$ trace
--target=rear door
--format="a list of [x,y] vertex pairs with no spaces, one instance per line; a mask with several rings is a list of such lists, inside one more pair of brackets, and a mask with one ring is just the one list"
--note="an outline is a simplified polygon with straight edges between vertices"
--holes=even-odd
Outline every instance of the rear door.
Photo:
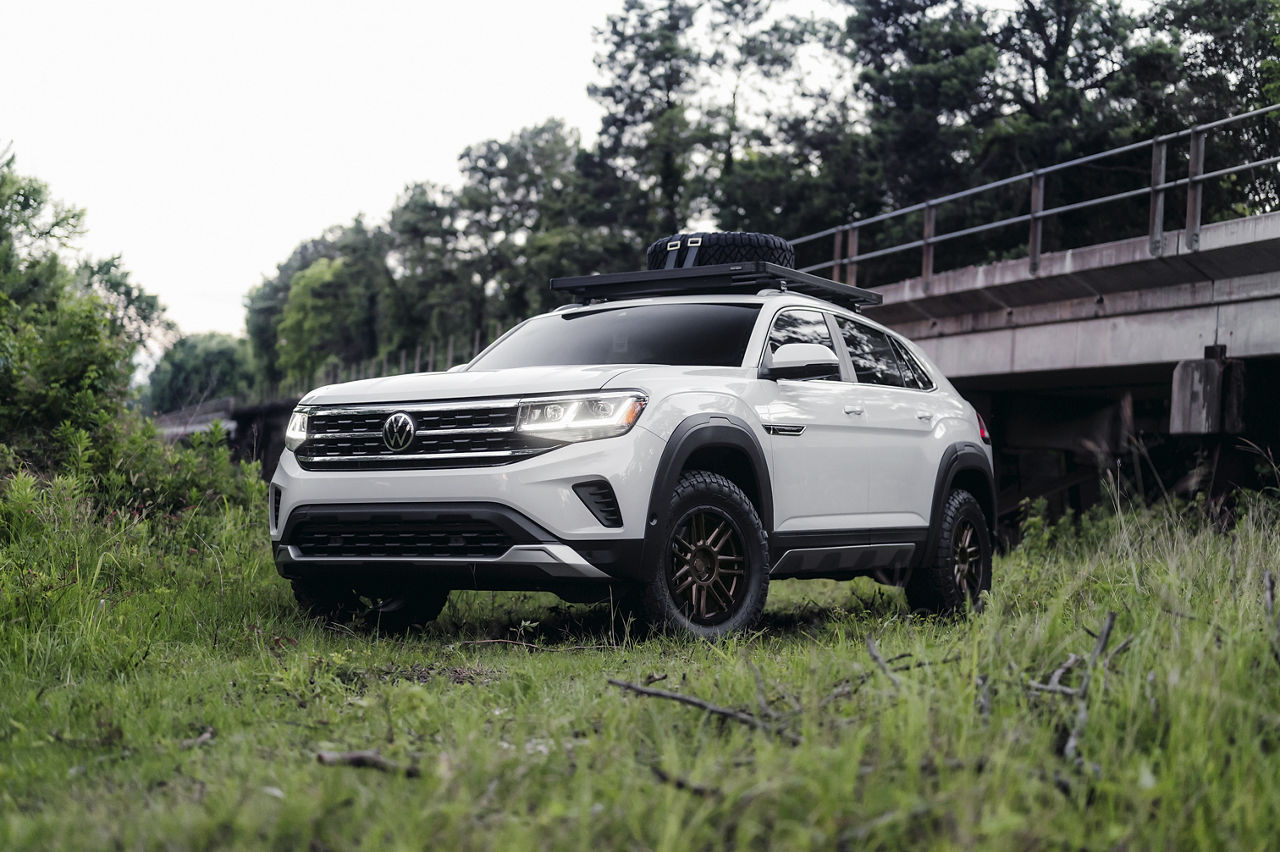
[[837,317],[837,326],[856,375],[867,435],[867,504],[859,525],[868,528],[918,527],[928,525],[938,464],[940,441],[935,438],[935,426],[942,420],[937,398],[928,375],[892,336],[866,323],[846,317]]

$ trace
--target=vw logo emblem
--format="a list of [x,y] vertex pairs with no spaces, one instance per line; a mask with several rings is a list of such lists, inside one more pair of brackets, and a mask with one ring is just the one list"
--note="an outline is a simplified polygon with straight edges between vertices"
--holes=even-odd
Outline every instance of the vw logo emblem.
[[382,436],[385,444],[392,452],[399,452],[405,450],[412,444],[416,428],[413,419],[407,414],[403,412],[396,412],[387,418],[383,425]]

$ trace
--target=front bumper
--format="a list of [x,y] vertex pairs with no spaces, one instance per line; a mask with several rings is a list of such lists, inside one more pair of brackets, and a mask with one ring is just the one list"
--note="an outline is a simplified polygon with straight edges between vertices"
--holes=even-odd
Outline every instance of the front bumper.
[[[293,454],[285,451],[272,481],[271,536],[278,572],[291,579],[325,576],[357,577],[372,584],[421,582],[458,588],[555,590],[566,584],[602,584],[639,577],[650,490],[664,443],[647,430],[637,429],[619,438],[572,444],[518,463],[499,467],[388,471],[303,471]],[[506,548],[481,553],[447,547],[442,555],[374,547],[364,549],[338,548],[342,555],[327,555],[325,532],[311,535],[308,546],[300,546],[298,531],[306,523],[322,530],[413,529],[441,524],[475,524],[498,530]],[[572,486],[604,479],[616,497],[622,521],[620,526],[605,527]]]

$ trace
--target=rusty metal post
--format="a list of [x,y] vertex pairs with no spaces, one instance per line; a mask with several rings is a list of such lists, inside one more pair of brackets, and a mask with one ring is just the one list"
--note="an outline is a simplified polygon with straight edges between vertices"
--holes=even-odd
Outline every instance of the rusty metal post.
[[1191,135],[1188,174],[1187,204],[1185,233],[1186,247],[1193,251],[1199,250],[1199,242],[1203,185],[1199,178],[1204,172],[1205,131],[1194,130]]
[[1045,176],[1038,171],[1034,171],[1031,180],[1029,252],[1029,265],[1031,274],[1036,274],[1039,270],[1042,247],[1042,220],[1041,215],[1043,211]]
[[844,268],[844,283],[856,287],[857,277],[857,265],[856,260],[858,253],[859,234],[860,230],[858,226],[854,225],[849,229],[847,239],[847,261]]
[[922,280],[926,290],[930,282],[934,266],[934,252],[933,239],[935,234],[936,220],[936,209],[932,201],[927,201],[924,213],[924,227],[922,257]]
[[1163,232],[1165,197],[1164,185],[1166,178],[1167,150],[1167,142],[1160,139],[1153,141],[1151,183],[1151,194],[1149,212],[1149,253],[1156,258],[1163,254]]
[[842,270],[846,256],[844,250],[844,240],[846,232],[846,227],[838,227],[834,234],[832,261],[831,280],[838,282],[843,279]]

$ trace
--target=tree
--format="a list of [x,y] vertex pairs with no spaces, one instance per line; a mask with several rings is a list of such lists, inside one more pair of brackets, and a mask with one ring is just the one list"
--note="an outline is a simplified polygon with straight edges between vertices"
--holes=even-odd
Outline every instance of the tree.
[[133,356],[147,331],[162,319],[159,305],[152,296],[130,284],[118,258],[100,264],[88,263],[79,288],[61,253],[79,232],[80,212],[52,200],[44,183],[16,172],[12,153],[0,158],[0,442],[0,467],[6,467],[15,459],[48,470],[70,446],[60,437],[72,430],[84,430],[87,442],[104,436],[124,414]]
[[[1148,25],[1166,37],[1173,52],[1177,85],[1169,87],[1158,107],[1169,118],[1162,129],[1176,129],[1250,111],[1280,101],[1280,3],[1251,0],[1165,0],[1152,10]],[[1203,216],[1208,221],[1273,210],[1280,206],[1280,189],[1273,170],[1257,170],[1224,177],[1205,194]],[[1271,157],[1280,146],[1280,119],[1273,115],[1214,130],[1206,148],[1206,171]]]
[[183,336],[165,351],[151,374],[145,399],[147,411],[159,413],[174,411],[220,397],[244,394],[250,389],[252,379],[248,340],[220,333],[206,333]]
[[259,382],[263,388],[273,387],[283,379],[284,373],[279,364],[277,351],[278,329],[289,294],[289,285],[295,275],[322,258],[335,259],[338,254],[336,242],[341,232],[336,226],[320,236],[300,243],[286,260],[277,266],[277,273],[249,291],[245,299],[246,317],[246,330]]
[[63,205],[51,199],[46,185],[36,179],[21,175],[15,169],[16,157],[10,149],[0,151],[0,297],[24,307],[50,307],[56,304],[70,278],[57,253],[80,233],[83,211]]
[[606,29],[596,31],[603,48],[594,61],[605,82],[587,87],[589,92],[606,110],[600,133],[600,152],[604,159],[632,181],[650,211],[645,220],[622,223],[638,231],[671,233],[683,228],[692,206],[687,187],[691,153],[698,141],[687,111],[704,58],[689,36],[697,6],[680,0],[625,0],[622,12],[608,17]]
[[78,266],[76,278],[80,290],[97,295],[107,308],[112,331],[139,346],[158,335],[169,334],[175,330],[174,324],[164,316],[164,308],[158,298],[129,281],[129,271],[122,267],[122,258],[118,255],[101,261],[86,260]]

